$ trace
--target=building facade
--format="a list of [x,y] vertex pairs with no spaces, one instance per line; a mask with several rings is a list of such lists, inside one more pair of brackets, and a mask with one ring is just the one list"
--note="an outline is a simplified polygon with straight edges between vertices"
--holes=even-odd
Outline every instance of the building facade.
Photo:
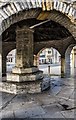
[[51,48],[47,48],[45,49],[40,53],[39,62],[40,64],[44,63],[48,63],[53,64],[60,63],[60,57],[61,57],[59,53],[56,49]]
[[7,56],[7,61],[6,66],[7,72],[12,70],[12,67],[14,67],[16,62],[16,50],[12,50]]

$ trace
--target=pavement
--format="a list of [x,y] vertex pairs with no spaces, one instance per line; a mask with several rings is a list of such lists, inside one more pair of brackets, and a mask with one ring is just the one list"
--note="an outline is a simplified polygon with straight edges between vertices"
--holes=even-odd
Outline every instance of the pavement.
[[[60,76],[61,74],[61,65],[59,64],[43,64],[39,65],[39,70],[42,70],[43,72],[43,74],[48,74],[48,66],[50,66],[50,74],[52,75],[56,75]],[[70,71],[71,69],[71,76],[74,77],[75,76],[76,78],[76,68],[72,68],[74,67],[72,65]]]
[[41,120],[51,118],[55,119],[55,118],[59,120],[59,117],[61,120],[61,118],[65,120],[68,118],[70,118],[75,119],[76,117],[76,101],[75,97],[76,83],[76,77],[72,78],[61,78],[58,76],[54,76],[50,77],[50,89],[41,93],[37,94],[18,94],[18,95],[6,93],[2,92],[2,94],[0,91],[0,118],[7,118],[7,120],[10,120],[12,118],[14,120],[20,118],[20,120],[24,118],[24,119],[28,120],[29,119],[39,119]]
[[38,66],[40,71],[41,69],[43,72],[43,74],[48,74],[48,66],[50,66],[50,74],[60,75],[61,73],[61,68],[60,64],[42,64]]

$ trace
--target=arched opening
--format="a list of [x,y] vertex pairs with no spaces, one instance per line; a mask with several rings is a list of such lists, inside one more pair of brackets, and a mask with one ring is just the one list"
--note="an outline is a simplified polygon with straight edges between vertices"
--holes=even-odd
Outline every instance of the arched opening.
[[[31,9],[26,12],[25,10],[23,15],[22,13],[20,14],[17,10],[18,14],[19,15],[16,15],[17,20],[13,18],[15,17],[13,16],[11,16],[10,19],[5,19],[5,21],[3,25],[4,30],[2,31],[5,31],[3,35],[4,36],[2,40],[5,43],[11,42],[12,44],[15,43],[18,54],[17,53],[18,58],[16,60],[16,68],[12,69],[12,74],[9,75],[15,76],[14,77],[9,77],[8,75],[8,81],[13,82],[11,81],[20,82],[24,82],[26,77],[25,67],[31,69],[32,73],[30,72],[28,77],[30,78],[30,75],[33,75],[33,72],[37,73],[40,71],[37,68],[35,71],[34,71],[33,66],[33,54],[37,54],[40,49],[46,47],[46,48],[50,46],[55,48],[60,52],[61,56],[61,68],[60,72],[64,77],[65,59],[65,51],[68,45],[75,43],[75,41],[69,38],[74,37],[75,37],[74,26],[71,22],[69,18],[64,14],[65,15],[63,15],[60,10],[60,13],[57,9],[57,11],[53,10],[51,12],[49,11],[47,12],[46,10],[45,12],[41,10],[37,9],[38,10],[32,9]],[[48,69],[49,69],[50,63],[51,65],[55,64],[56,66],[57,62],[57,59],[55,62],[53,58],[48,58],[46,62],[46,60],[41,60],[43,64],[43,61],[45,65],[49,64]],[[57,76],[58,75],[58,71],[57,73],[56,71],[56,68],[54,74],[52,73],[51,74],[55,75],[55,72]],[[26,28],[24,31],[24,29],[26,25],[28,29],[29,27],[28,32]],[[10,61],[8,59],[8,63],[9,62],[13,62],[12,61],[10,57]],[[23,24],[23,20],[24,20],[27,24]],[[50,71],[49,73],[53,71],[52,70],[50,67]],[[28,18],[29,19],[31,19],[27,22],[26,22]],[[32,28],[34,29],[34,35],[33,33]],[[38,47],[34,46],[38,44],[39,44]],[[22,72],[19,74],[19,71],[17,71],[19,70]],[[17,74],[19,79],[17,81],[17,76]],[[40,75],[39,78],[36,79],[38,79],[42,78]],[[38,74],[34,77],[36,78],[38,75]],[[7,28],[12,28],[8,30],[7,29]],[[51,53],[49,50],[49,54]],[[25,71],[22,71],[20,70],[24,70]],[[17,28],[17,29],[14,28],[18,27]],[[26,40],[23,39],[26,38]],[[22,77],[22,78],[19,77],[23,76]],[[45,23],[47,24],[42,24]],[[42,44],[41,46],[39,45]],[[19,56],[20,53],[20,58]],[[60,6],[59,4],[58,6]],[[6,28],[6,32],[5,30]],[[27,46],[25,45],[27,44]],[[33,51],[34,49],[34,53]],[[23,61],[22,59],[23,57]],[[18,69],[16,69],[17,67]],[[36,72],[37,70],[38,72]],[[14,19],[11,19],[12,18]],[[33,24],[30,24],[31,23]],[[26,46],[26,49],[25,47]],[[21,48],[23,49],[20,49]],[[6,55],[5,56],[6,58]],[[29,70],[28,71],[29,73]],[[22,73],[23,72],[25,73]]]
[[7,73],[11,72],[13,67],[15,66],[16,58],[16,49],[15,49],[11,51],[10,51],[7,56],[6,59],[6,71]]
[[39,57],[37,57],[38,61],[37,59],[38,63],[37,64],[39,68],[39,69],[43,71],[43,74],[50,74],[52,76],[60,76],[61,72],[61,55],[60,54],[55,48],[51,47],[49,48],[44,48],[41,50],[39,52],[37,56]]
[[66,51],[65,56],[65,73],[66,77],[75,77],[76,73],[76,45],[74,44],[72,45],[70,45]]
[[71,72],[71,76],[73,76],[73,78],[76,74],[76,46],[74,46],[72,50],[70,56],[70,58],[71,62],[70,60]]

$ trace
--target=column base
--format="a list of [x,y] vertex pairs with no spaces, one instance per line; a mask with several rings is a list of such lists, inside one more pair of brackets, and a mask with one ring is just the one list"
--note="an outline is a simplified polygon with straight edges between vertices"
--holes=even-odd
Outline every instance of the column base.
[[11,82],[13,83],[9,82],[3,82],[2,85],[2,91],[5,92],[16,94],[26,93],[24,94],[29,93],[37,93],[41,92],[41,81],[37,82],[36,83],[34,82],[29,82],[19,83],[15,83]]
[[26,69],[22,68],[13,68],[12,73],[8,73],[7,76],[7,81],[16,82],[20,82],[31,81],[35,81],[43,78],[43,71],[38,70],[38,68],[34,67],[32,68],[24,68]]
[[36,67],[26,68],[13,67],[15,68],[12,69],[12,73],[17,74],[26,74],[24,73],[28,74],[31,73],[35,73],[40,70]]
[[65,78],[65,74],[63,72],[61,75],[61,78]]
[[32,93],[30,94],[35,93],[40,93],[45,90],[48,90],[50,87],[50,79],[48,80],[43,79],[41,80],[30,82],[24,82],[20,83],[10,82],[0,82],[0,91],[9,93],[14,94],[23,94]]
[[43,91],[44,90],[45,90],[50,87],[50,79],[47,79],[43,78],[43,72],[38,70],[38,68],[33,67],[35,68],[31,68],[23,69],[18,68],[14,69],[16,68],[13,69],[13,73],[11,73],[7,74],[7,80],[6,82],[0,83],[0,87],[1,89],[1,85],[2,83],[2,91],[10,93],[18,94],[25,93],[39,93]]

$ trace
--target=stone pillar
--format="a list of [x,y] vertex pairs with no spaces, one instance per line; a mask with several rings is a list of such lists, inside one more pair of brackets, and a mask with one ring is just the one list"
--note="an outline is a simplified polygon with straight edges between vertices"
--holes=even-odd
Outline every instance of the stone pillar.
[[74,48],[73,51],[73,56],[74,68],[76,68],[76,48]]
[[0,83],[2,80],[2,39],[0,39]]
[[17,28],[16,35],[16,67],[23,68],[29,68],[33,66],[33,31],[32,31],[27,28],[21,28],[23,29]]
[[61,57],[61,78],[65,77],[65,58],[63,57]]
[[65,56],[65,75],[66,77],[70,77],[71,76],[71,72],[70,63],[70,53],[66,53]]
[[[6,56],[4,55],[2,55],[2,76],[6,76]],[[4,54],[4,53],[3,52],[3,54]]]
[[76,53],[75,51],[74,57],[75,61],[74,59],[74,68],[76,68]]
[[[14,68],[12,69],[13,77],[12,76],[11,80],[9,76],[7,80],[9,81],[18,82],[31,81],[33,80],[34,81],[38,79],[42,78],[42,74],[39,74],[42,72],[39,72],[38,68],[33,66],[33,31],[25,27],[21,28],[18,27],[16,31],[16,64]],[[36,73],[37,71],[37,75],[33,73]]]
[[17,28],[16,33],[16,65],[12,70],[12,74],[8,74],[7,77],[7,83],[8,81],[12,83],[16,86],[16,91],[17,93],[22,91],[30,93],[35,93],[40,92],[42,91],[42,87],[40,86],[44,86],[42,84],[43,77],[43,73],[42,71],[38,71],[40,70],[35,66],[33,66],[33,61],[34,63],[33,56],[33,31],[25,27],[21,28]]
[[[2,76],[6,76],[6,56],[7,56],[7,53],[6,53],[7,51],[5,50],[5,47],[3,46],[4,42],[1,43],[1,40],[0,43],[1,43],[1,46],[0,46],[0,51],[2,51],[1,55],[2,55]],[[2,50],[1,50],[2,49]]]
[[37,66],[38,68],[39,64],[39,56],[38,55],[34,55],[34,66]]
[[37,57],[38,56],[34,55],[34,66],[37,66]]

